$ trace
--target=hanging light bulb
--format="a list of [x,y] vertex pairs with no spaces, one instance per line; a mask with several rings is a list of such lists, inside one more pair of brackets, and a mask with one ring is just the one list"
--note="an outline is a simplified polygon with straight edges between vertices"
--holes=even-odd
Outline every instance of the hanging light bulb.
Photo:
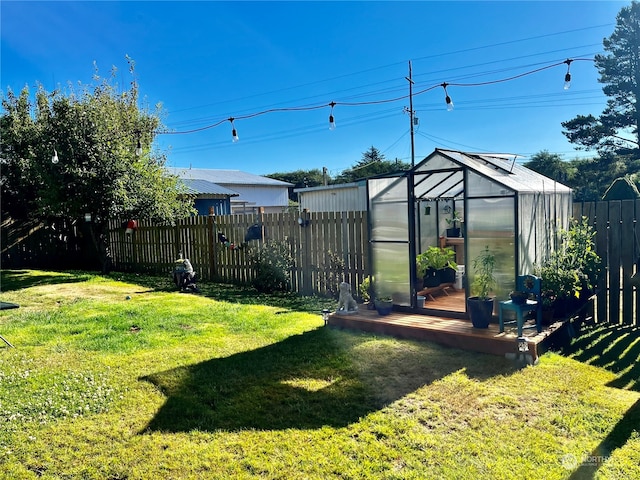
[[232,142],[235,143],[239,141],[239,138],[237,134],[237,131],[233,122],[234,122],[234,118],[230,116],[229,121],[231,122],[232,126]]
[[449,95],[446,88],[448,84],[446,83],[441,84],[445,92],[445,100],[447,108],[448,111],[452,111],[454,109],[454,105]]
[[59,160],[57,152],[55,148],[54,149],[54,153],[51,159],[51,162],[54,164],[58,164],[59,162]]
[[143,152],[141,143],[140,138],[138,138],[135,152],[136,156],[141,156]]
[[333,109],[336,104],[334,103],[336,102],[332,102],[329,104],[331,107],[331,112],[329,116],[329,129],[331,130],[335,130],[336,126],[333,114]]
[[567,69],[567,73],[565,74],[564,89],[564,90],[568,90],[570,88],[571,84],[570,64],[574,60],[568,59],[562,63],[566,63],[568,67]]

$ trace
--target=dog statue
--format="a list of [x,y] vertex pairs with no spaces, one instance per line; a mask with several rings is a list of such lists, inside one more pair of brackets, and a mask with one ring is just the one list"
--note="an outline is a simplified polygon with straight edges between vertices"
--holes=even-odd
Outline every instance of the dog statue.
[[341,282],[339,289],[339,301],[338,306],[336,310],[342,313],[355,313],[358,311],[358,307],[357,303],[354,299],[351,292],[351,285],[346,282]]

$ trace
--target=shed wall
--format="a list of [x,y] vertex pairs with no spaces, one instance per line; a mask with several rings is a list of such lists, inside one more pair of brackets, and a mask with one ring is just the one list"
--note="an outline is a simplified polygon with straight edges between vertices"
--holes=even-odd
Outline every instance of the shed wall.
[[225,187],[234,190],[240,195],[232,199],[232,205],[242,203],[249,207],[263,207],[267,210],[281,211],[288,206],[289,199],[288,194],[288,187],[284,186],[260,186],[229,184],[219,184]]
[[298,190],[299,205],[301,209],[306,209],[311,212],[332,212],[355,211],[367,211],[366,185],[357,186],[355,185],[351,187],[331,188],[319,190]]

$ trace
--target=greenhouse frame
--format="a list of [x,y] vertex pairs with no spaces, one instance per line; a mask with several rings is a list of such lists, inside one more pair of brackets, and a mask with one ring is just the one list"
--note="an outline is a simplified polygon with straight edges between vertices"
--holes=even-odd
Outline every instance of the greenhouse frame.
[[[514,288],[517,276],[532,273],[535,265],[548,258],[557,245],[560,231],[568,228],[572,210],[572,192],[570,188],[521,165],[514,154],[474,153],[437,149],[409,171],[367,179],[370,250],[376,297],[391,297],[395,308],[467,319],[465,298],[471,295],[471,286],[474,280],[473,259],[486,249],[495,255],[497,287],[493,293],[498,301],[505,299]],[[441,308],[433,295],[422,305],[420,280],[417,275],[416,256],[431,246],[448,247],[454,250],[457,267],[455,286],[437,297],[447,297],[448,303]],[[449,230],[455,212],[460,233]],[[458,306],[452,307],[453,297],[458,298]]]

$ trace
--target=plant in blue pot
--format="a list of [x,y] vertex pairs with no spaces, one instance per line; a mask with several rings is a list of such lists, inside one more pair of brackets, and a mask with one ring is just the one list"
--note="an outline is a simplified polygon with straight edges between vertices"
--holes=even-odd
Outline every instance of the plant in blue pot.
[[487,245],[484,250],[472,261],[472,266],[474,275],[471,287],[471,292],[473,296],[467,297],[467,302],[468,312],[473,326],[477,328],[488,328],[490,322],[493,314],[494,298],[490,297],[490,293],[497,285],[496,279],[494,274],[496,265],[495,254],[490,251]]

